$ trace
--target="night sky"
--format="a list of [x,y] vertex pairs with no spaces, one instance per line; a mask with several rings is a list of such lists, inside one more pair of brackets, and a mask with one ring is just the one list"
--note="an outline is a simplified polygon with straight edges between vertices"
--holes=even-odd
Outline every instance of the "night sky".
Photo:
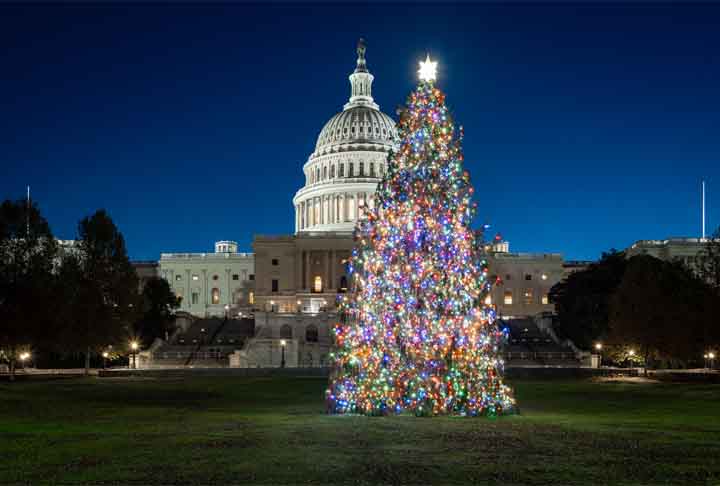
[[105,207],[123,232],[132,259],[158,259],[162,251],[211,251],[214,240],[233,239],[249,252],[253,234],[281,234],[294,232],[293,194],[304,184],[301,170],[325,122],[347,101],[357,38],[366,37],[368,66],[375,77],[373,95],[383,111],[393,116],[416,82],[417,63],[428,52],[439,61],[439,81],[458,122],[465,127],[465,153],[479,205],[477,225],[487,222],[509,240],[513,251],[561,252],[569,259],[593,259],[610,247],[625,248],[636,240],[698,235],[700,228],[700,179],[708,182],[708,229],[720,223],[720,148],[720,5],[532,4],[438,6],[388,5],[149,5],[0,6],[0,198],[23,198],[27,184],[58,238],[75,238],[78,219]]

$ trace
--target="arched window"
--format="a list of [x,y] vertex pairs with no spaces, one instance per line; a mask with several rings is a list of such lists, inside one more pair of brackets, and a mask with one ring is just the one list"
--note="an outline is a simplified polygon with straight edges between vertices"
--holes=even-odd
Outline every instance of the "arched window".
[[326,166],[324,167],[323,168],[323,180],[327,179],[328,172],[327,171],[327,166]]
[[308,342],[318,342],[318,329],[315,325],[311,324],[306,327],[306,331],[305,340]]
[[348,168],[348,177],[352,177],[353,176],[354,168],[354,163],[350,162]]
[[359,174],[362,178],[365,174],[364,173],[364,162],[360,162],[359,165]]
[[335,178],[335,165],[332,165],[330,169],[330,176],[331,178]]
[[219,304],[220,302],[220,290],[217,288],[213,288],[211,292],[211,300],[212,304]]
[[373,162],[371,162],[370,165],[370,175],[371,177],[375,177],[375,166]]
[[315,276],[314,280],[314,284],[313,288],[314,292],[318,292],[316,293],[322,292],[322,278],[319,276]]
[[284,324],[280,329],[280,338],[285,339],[292,339],[293,335],[292,328],[289,324]]
[[320,169],[318,166],[316,169],[316,177],[315,182],[318,182],[320,179]]
[[344,177],[344,163],[340,163],[339,168],[339,172],[338,176],[340,177]]

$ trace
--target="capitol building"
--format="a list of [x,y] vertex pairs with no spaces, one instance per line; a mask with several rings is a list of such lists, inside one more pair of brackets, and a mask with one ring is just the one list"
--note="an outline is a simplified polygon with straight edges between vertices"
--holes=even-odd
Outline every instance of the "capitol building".
[[[296,192],[292,200],[295,233],[287,235],[254,235],[252,253],[240,253],[234,241],[218,241],[214,253],[162,253],[157,272],[169,282],[175,294],[182,298],[180,312],[190,319],[224,317],[253,316],[255,324],[255,336],[229,357],[232,366],[280,366],[281,352],[284,366],[314,366],[326,364],[331,343],[330,328],[337,319],[336,308],[338,297],[349,290],[346,262],[354,246],[353,235],[356,224],[374,204],[376,187],[387,171],[388,154],[396,147],[398,140],[394,119],[382,112],[372,95],[374,77],[368,69],[365,46],[362,40],[358,43],[355,70],[349,75],[350,95],[340,112],[331,117],[320,130],[314,150],[302,167],[306,184]],[[510,254],[507,243],[490,247],[490,255],[506,283],[504,287],[496,287],[487,301],[497,304],[500,312],[510,316],[525,316],[552,310],[546,294],[565,274],[564,262],[558,254]]]

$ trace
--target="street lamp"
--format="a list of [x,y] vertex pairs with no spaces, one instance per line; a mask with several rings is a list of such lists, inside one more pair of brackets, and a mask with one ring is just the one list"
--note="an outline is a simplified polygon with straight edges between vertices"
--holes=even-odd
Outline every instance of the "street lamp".
[[602,365],[602,350],[603,346],[602,343],[598,342],[599,343],[596,343],[594,347],[598,354],[599,358],[598,366],[601,367]]
[[286,341],[287,340],[283,339],[280,341],[281,347],[281,368],[284,368],[285,366],[285,353]]
[[710,368],[711,370],[714,369],[714,362],[715,356],[714,352],[711,352],[707,354],[710,361]]
[[30,353],[28,352],[24,352],[19,355],[19,356],[23,369],[25,368],[25,363],[30,357]]
[[230,307],[229,304],[227,304],[224,306],[225,312],[225,319],[227,320],[229,315],[229,311]]
[[106,369],[107,365],[107,360],[109,356],[109,353],[106,351],[105,350],[102,354],[103,360],[103,369]]
[[139,347],[139,345],[137,341],[131,341],[130,346],[132,352],[133,362],[133,368],[137,370],[137,351]]
[[300,313],[302,308],[302,302],[301,300],[297,300],[297,312]]

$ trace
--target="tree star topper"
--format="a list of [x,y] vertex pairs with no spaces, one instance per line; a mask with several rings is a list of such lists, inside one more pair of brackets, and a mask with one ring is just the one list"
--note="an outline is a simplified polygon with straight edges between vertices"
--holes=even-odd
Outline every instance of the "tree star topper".
[[425,61],[422,61],[419,63],[420,67],[418,71],[418,74],[421,81],[432,82],[436,80],[437,62],[431,60],[428,53]]

